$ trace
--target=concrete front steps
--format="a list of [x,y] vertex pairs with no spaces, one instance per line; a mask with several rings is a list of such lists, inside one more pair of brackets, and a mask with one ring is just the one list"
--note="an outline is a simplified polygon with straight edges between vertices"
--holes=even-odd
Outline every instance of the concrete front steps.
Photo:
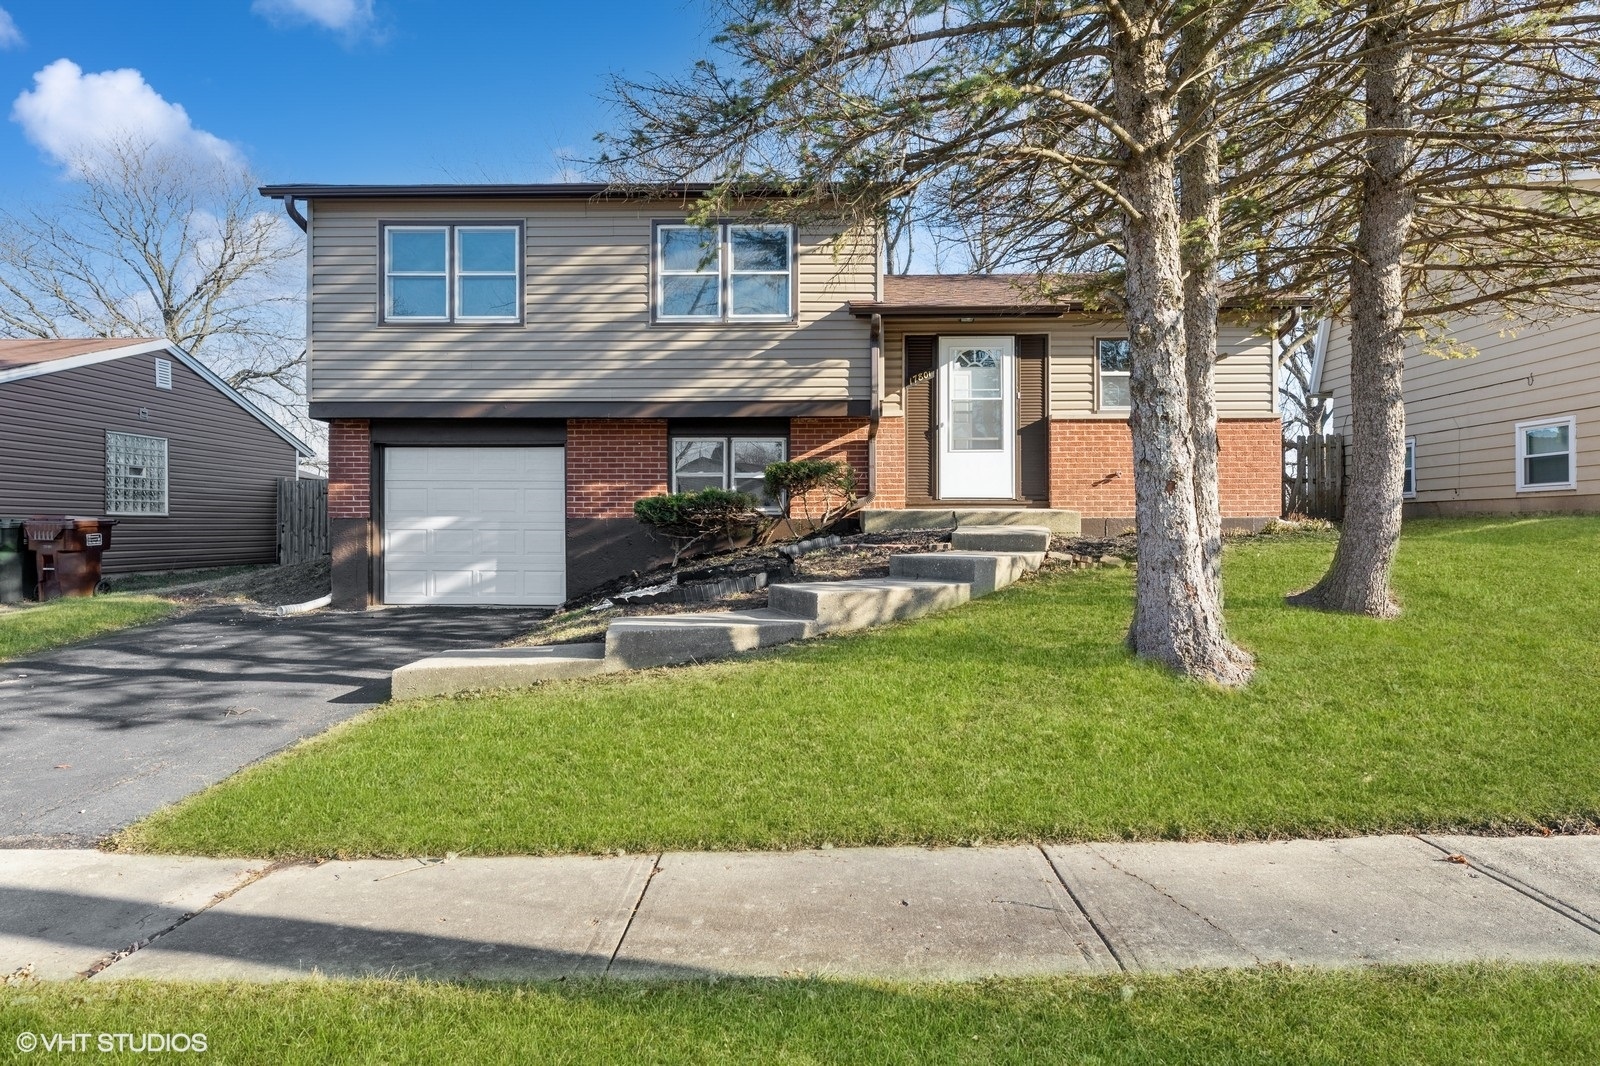
[[1043,564],[1051,533],[1048,527],[957,527],[954,551],[892,556],[891,577],[770,585],[768,609],[618,617],[609,624],[604,643],[458,651],[414,662],[393,672],[392,698],[402,699],[486,689],[527,687],[544,681],[717,659],[826,634],[859,630],[946,610],[1009,585]]
[[1000,526],[1026,526],[1043,527],[1055,534],[1066,536],[1078,536],[1082,528],[1082,514],[1071,510],[1047,508],[915,508],[911,509],[864,510],[861,514],[862,530],[868,533],[899,530]]

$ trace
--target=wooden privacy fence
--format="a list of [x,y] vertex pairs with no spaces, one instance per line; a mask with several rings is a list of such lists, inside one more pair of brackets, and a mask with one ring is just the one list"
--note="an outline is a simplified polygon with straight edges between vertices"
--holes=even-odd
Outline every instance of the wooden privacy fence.
[[327,483],[324,479],[281,478],[278,482],[277,501],[277,536],[279,564],[301,563],[318,559],[329,554]]
[[1299,437],[1284,444],[1284,513],[1337,520],[1342,518],[1345,488],[1345,449],[1343,436],[1334,435],[1313,435]]

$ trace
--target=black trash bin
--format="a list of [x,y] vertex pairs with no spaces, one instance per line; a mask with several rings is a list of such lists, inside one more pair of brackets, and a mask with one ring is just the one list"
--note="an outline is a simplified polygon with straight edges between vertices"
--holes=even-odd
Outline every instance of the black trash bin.
[[33,582],[29,575],[31,556],[27,551],[23,535],[24,518],[0,517],[0,604],[13,604],[21,602],[31,594]]
[[117,523],[115,519],[65,516],[32,516],[24,524],[25,539],[36,559],[37,577],[37,598],[42,601],[63,597],[93,596],[101,581],[102,553],[110,547],[112,529]]

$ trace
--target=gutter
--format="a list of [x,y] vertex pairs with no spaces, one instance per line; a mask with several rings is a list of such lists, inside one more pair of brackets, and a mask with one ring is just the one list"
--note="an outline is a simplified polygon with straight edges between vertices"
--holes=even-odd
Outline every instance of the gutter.
[[286,213],[302,232],[308,232],[308,220],[298,209],[295,196],[291,194],[283,196],[283,201]]
[[884,374],[882,342],[883,332],[883,322],[881,314],[872,314],[869,338],[869,351],[871,388],[869,414],[868,447],[868,470],[869,492],[858,500],[858,507],[863,509],[872,502],[878,482],[878,450],[877,439],[881,417]]

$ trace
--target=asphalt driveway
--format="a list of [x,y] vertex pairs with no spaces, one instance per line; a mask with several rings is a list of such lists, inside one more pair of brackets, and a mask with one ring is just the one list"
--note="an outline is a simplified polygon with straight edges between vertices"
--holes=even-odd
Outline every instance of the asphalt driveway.
[[229,606],[211,608],[20,660],[0,662],[0,846],[79,846],[108,834],[249,764],[388,698],[390,670],[409,661],[448,649],[496,644],[523,631],[549,611],[411,607],[359,614],[323,613],[280,619]]

